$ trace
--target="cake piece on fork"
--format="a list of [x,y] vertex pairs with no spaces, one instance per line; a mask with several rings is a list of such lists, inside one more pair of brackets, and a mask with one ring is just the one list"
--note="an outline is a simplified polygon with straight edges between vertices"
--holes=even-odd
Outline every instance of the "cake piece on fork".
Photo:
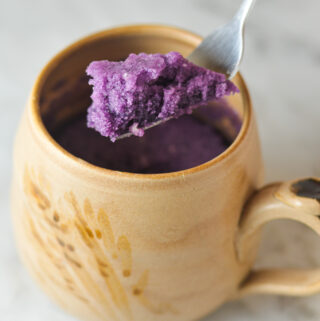
[[113,62],[106,60],[91,62],[86,71],[91,78],[88,83],[93,86],[92,103],[88,109],[87,120],[87,126],[96,130],[103,136],[109,137],[111,141],[115,141],[118,137],[128,133],[138,136],[143,136],[145,128],[149,127],[156,123],[180,116],[187,113],[191,113],[193,109],[210,101],[238,92],[237,87],[222,74],[194,65],[177,52],[170,52],[166,54],[130,54],[125,61]]

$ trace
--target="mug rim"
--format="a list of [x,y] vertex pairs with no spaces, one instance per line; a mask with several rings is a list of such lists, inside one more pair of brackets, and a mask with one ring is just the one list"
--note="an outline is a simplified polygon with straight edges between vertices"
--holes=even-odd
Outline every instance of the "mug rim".
[[103,30],[81,38],[66,47],[53,57],[49,61],[43,68],[37,77],[35,82],[32,88],[28,106],[32,126],[36,133],[36,137],[50,144],[50,148],[52,149],[66,160],[70,162],[71,167],[84,167],[88,170],[103,176],[144,179],[158,179],[188,176],[209,168],[219,163],[234,154],[247,134],[252,117],[252,107],[251,98],[246,84],[240,72],[236,75],[241,85],[241,93],[245,98],[243,104],[243,118],[241,128],[236,138],[229,147],[217,156],[202,164],[186,169],[178,171],[150,174],[136,173],[112,170],[95,165],[75,156],[58,144],[50,134],[43,122],[40,113],[40,93],[45,81],[54,68],[69,52],[74,50],[91,41],[109,36],[114,36],[124,34],[149,33],[153,34],[157,33],[159,34],[163,33],[167,35],[173,32],[177,35],[181,34],[181,36],[188,37],[193,43],[200,43],[203,38],[193,32],[177,27],[158,24],[135,24],[131,25],[125,25]]

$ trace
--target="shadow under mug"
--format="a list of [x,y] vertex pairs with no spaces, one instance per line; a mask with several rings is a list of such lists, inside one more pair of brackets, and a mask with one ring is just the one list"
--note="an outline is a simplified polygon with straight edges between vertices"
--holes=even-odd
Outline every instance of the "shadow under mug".
[[[202,38],[186,31],[166,26],[142,25],[116,28],[92,35],[77,42],[60,53],[46,66],[37,79],[17,134],[14,152],[14,175],[12,187],[12,210],[16,240],[23,260],[31,273],[48,295],[66,310],[84,320],[186,321],[198,319],[227,301],[247,294],[262,293],[289,295],[307,295],[320,291],[320,270],[285,270],[281,269],[251,270],[256,255],[262,225],[272,220],[284,218],[299,221],[320,234],[320,182],[316,179],[306,179],[269,185],[259,189],[262,182],[262,164],[258,137],[249,94],[242,77],[238,74],[234,79],[241,93],[231,98],[231,105],[237,109],[243,120],[242,129],[233,144],[219,156],[199,166],[178,172],[148,175],[118,172],[97,167],[77,158],[61,148],[49,134],[42,121],[49,115],[54,115],[51,127],[87,107],[89,87],[79,83],[89,62],[98,59],[122,60],[131,52],[166,52],[174,50],[187,56],[199,43]],[[61,109],[61,96],[64,102]]]

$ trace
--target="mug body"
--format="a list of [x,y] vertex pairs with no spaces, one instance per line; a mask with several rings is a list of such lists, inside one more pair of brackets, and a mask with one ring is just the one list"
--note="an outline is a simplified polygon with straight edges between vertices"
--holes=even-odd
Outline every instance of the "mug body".
[[90,91],[84,71],[90,61],[102,59],[118,60],[125,58],[130,52],[164,53],[177,50],[186,56],[200,43],[201,38],[189,32],[174,28],[162,26],[145,25],[124,27],[104,31],[81,40],[57,55],[42,71],[35,84],[16,137],[14,153],[14,174],[12,188],[12,210],[16,240],[22,258],[29,271],[48,295],[66,310],[84,320],[186,321],[196,319],[208,313],[236,294],[239,285],[244,279],[253,263],[257,248],[259,235],[255,235],[245,259],[239,263],[235,246],[235,238],[243,205],[248,198],[262,183],[262,164],[258,137],[249,95],[242,77],[238,74],[234,79],[241,93],[230,98],[230,103],[239,113],[243,121],[242,129],[233,143],[225,152],[208,162],[193,168],[178,172],[159,174],[137,174],[113,171],[97,167],[77,158],[61,148],[49,134],[48,128],[58,126],[60,122],[84,110],[89,104]]

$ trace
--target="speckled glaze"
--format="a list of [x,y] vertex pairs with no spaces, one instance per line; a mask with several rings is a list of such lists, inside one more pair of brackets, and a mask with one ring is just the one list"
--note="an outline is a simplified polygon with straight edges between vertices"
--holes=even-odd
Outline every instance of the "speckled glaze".
[[[239,74],[233,79],[241,93],[230,98],[230,102],[243,118],[243,126],[237,138],[227,150],[209,162],[184,171],[161,174],[137,174],[118,172],[100,168],[78,159],[61,148],[48,134],[42,121],[55,111],[56,118],[49,126],[53,126],[86,108],[87,87],[77,89],[75,96],[70,94],[90,61],[100,59],[120,59],[132,52],[165,52],[176,50],[187,56],[202,39],[188,32],[170,27],[145,25],[116,28],[90,36],[72,45],[49,62],[37,79],[17,134],[14,155],[14,174],[12,188],[12,213],[17,244],[24,262],[33,276],[49,296],[66,310],[84,320],[97,321],[186,321],[198,319],[228,300],[250,293],[270,293],[302,295],[318,292],[320,288],[320,270],[300,271],[276,270],[250,271],[256,255],[261,226],[271,220],[281,218],[295,219],[307,225],[320,234],[319,201],[315,196],[320,183],[317,179],[274,184],[257,191],[262,182],[262,162],[256,126],[246,85]],[[71,102],[67,108],[60,109],[59,101],[62,96]]]

